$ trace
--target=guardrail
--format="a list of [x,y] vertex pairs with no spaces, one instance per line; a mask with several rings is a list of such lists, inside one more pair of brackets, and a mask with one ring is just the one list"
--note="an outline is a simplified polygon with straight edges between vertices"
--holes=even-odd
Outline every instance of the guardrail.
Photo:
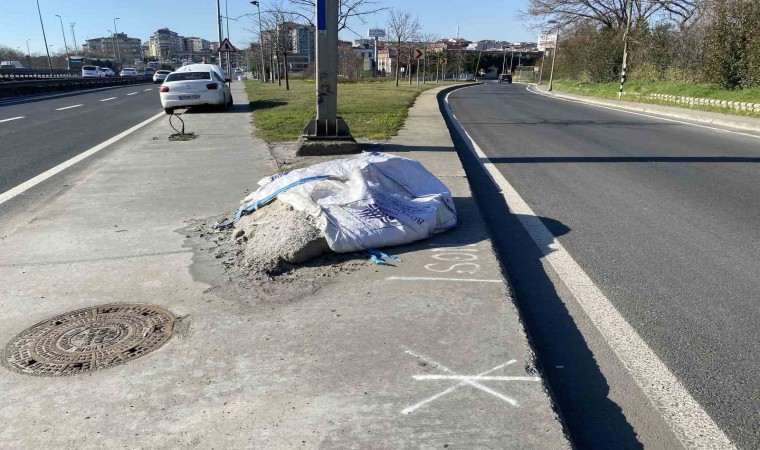
[[92,78],[66,78],[0,82],[0,98],[17,97],[44,93],[68,91],[134,84],[143,84],[152,82],[152,76],[138,76],[134,77]]
[[12,80],[17,80],[41,78],[51,78],[74,77],[81,77],[81,70],[57,69],[18,69],[14,68],[10,69],[6,68],[2,68],[0,71],[0,77],[3,81]]

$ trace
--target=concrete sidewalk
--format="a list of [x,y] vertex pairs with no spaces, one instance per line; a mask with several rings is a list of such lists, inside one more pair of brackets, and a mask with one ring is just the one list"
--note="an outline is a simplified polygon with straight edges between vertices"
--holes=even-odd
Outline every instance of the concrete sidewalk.
[[233,288],[218,259],[191,245],[185,231],[189,224],[233,209],[260,178],[278,170],[264,142],[250,137],[250,115],[241,82],[232,86],[236,105],[230,113],[195,113],[183,115],[188,129],[199,135],[194,141],[168,143],[169,125],[160,119],[115,144],[108,156],[91,163],[76,183],[48,203],[0,243],[0,341],[3,345],[23,330],[47,318],[80,308],[111,303],[142,303],[164,307],[183,319],[175,335],[161,348],[129,363],[87,375],[42,378],[0,369],[0,440],[6,447],[74,447],[345,448],[564,448],[569,446],[534,363],[524,331],[437,104],[435,90],[423,93],[411,110],[404,130],[383,149],[421,161],[453,191],[461,223],[456,229],[416,244],[387,250],[403,259],[396,267],[381,267],[359,258],[351,270],[329,279],[297,299],[250,300],[266,287]]
[[628,101],[622,101],[568,93],[555,90],[549,93],[547,85],[530,84],[530,87],[545,95],[592,104],[617,108],[671,118],[724,127],[734,128],[749,131],[760,132],[760,118],[707,111],[648,103]]

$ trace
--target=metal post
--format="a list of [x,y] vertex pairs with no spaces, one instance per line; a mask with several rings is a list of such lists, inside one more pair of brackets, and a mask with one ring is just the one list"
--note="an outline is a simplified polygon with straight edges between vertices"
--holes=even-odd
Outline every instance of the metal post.
[[70,69],[70,55],[69,53],[66,39],[63,25],[62,18],[60,15],[56,14],[56,15],[59,19],[61,27],[64,44],[67,57],[67,68]]
[[558,50],[559,34],[559,27],[560,29],[559,25],[557,28],[557,32],[555,38],[555,45],[553,49],[552,50],[552,64],[550,73],[550,77],[548,91],[552,91],[553,89],[553,75],[556,56],[557,50]]
[[39,0],[37,0],[38,13],[42,30],[43,38],[47,54],[48,63],[49,69],[53,70],[52,69],[52,61],[50,56],[49,47],[47,43],[44,27],[44,23],[43,23],[39,4]]
[[121,69],[122,67],[122,61],[120,55],[120,49],[118,39],[118,31],[116,25],[116,20],[118,20],[121,18],[115,18],[113,19],[114,27],[114,38],[116,47],[118,62],[118,68]]
[[541,62],[541,66],[539,74],[539,79],[538,84],[541,85],[542,81],[542,76],[546,52],[544,48],[544,54],[542,55]]
[[419,92],[420,86],[419,87],[420,82],[419,81],[420,63],[420,58],[417,58],[417,63],[416,78],[417,92]]
[[633,12],[633,0],[628,0],[630,6],[627,21],[626,27],[624,35],[624,50],[622,66],[621,71],[621,78],[618,96],[619,101],[622,98],[623,90],[626,79],[627,66],[628,54],[628,37],[630,29],[631,23],[631,19]]
[[500,75],[506,73],[506,60],[507,48],[505,45],[504,47],[503,62],[502,71]]
[[264,49],[262,29],[261,22],[261,18],[259,1],[255,0],[250,2],[252,4],[256,6],[258,11],[258,16],[259,34],[260,42],[261,64],[261,68],[260,79],[262,83],[267,81],[265,76],[266,72],[266,68],[264,56]]
[[77,54],[79,53],[76,40],[75,31],[75,27],[76,23],[70,23],[70,26],[72,34],[74,44],[75,48],[75,54]]
[[513,63],[514,55],[514,49],[513,47],[511,51],[510,66],[510,75],[513,71],[513,67],[514,67]]
[[[225,7],[226,29],[226,37],[229,41],[230,36],[229,31],[229,23],[228,4],[228,0],[225,0]],[[231,68],[231,57],[230,53],[226,53],[226,60],[227,76],[230,77],[230,81],[232,79]]]

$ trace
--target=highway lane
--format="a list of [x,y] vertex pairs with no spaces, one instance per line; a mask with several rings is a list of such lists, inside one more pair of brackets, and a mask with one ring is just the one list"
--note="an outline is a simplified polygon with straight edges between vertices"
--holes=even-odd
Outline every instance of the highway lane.
[[[557,231],[557,238],[607,297],[725,433],[742,448],[760,448],[760,302],[760,232],[760,139],[550,98],[527,92],[524,85],[489,84],[452,92],[448,101],[463,127],[534,211]],[[536,290],[535,279],[520,279],[524,274],[510,272],[519,299]],[[560,380],[552,364],[549,377],[566,387],[589,380]]]
[[160,112],[161,108],[157,85],[141,84],[77,93],[67,96],[42,99],[10,104],[0,104],[0,183],[0,194],[126,130]]

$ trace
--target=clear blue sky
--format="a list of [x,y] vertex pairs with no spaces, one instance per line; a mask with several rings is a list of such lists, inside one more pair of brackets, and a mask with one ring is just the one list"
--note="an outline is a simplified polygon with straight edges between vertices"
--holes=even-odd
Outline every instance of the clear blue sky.
[[[208,40],[216,40],[216,0],[39,0],[48,43],[56,50],[63,50],[63,41],[58,14],[62,16],[68,46],[73,48],[69,23],[76,22],[75,30],[78,46],[88,38],[106,36],[113,28],[113,18],[118,16],[117,27],[119,32],[126,32],[129,36],[147,40],[156,29],[166,27],[184,36],[198,36]],[[489,39],[516,41],[535,41],[536,37],[518,19],[519,9],[525,9],[527,0],[481,0],[468,2],[437,0],[381,0],[380,5],[406,10],[418,15],[424,31],[444,37],[454,37],[459,24],[461,37],[472,40]],[[26,39],[30,39],[29,43],[32,53],[44,53],[44,46],[35,0],[0,0],[0,44],[26,51]],[[230,21],[230,34],[233,44],[240,45],[253,39],[251,33],[245,30],[258,26],[254,18],[244,17],[237,22]],[[384,28],[387,13],[381,12],[368,18],[366,26],[355,19],[351,24],[353,29],[364,36],[368,27]],[[227,0],[230,18],[256,11],[248,0]],[[355,38],[355,34],[344,31],[340,37],[348,40]],[[266,9],[268,0],[261,0],[262,9]],[[221,0],[223,16],[226,0]]]

